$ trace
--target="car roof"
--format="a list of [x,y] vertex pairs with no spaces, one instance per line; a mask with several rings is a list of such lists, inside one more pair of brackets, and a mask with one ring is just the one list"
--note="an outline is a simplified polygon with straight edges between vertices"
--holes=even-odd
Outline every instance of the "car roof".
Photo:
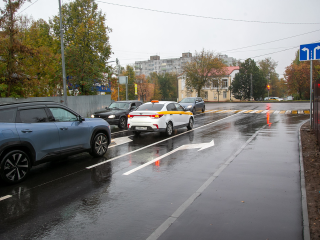
[[50,105],[54,104],[62,106],[64,106],[65,105],[52,101],[27,101],[23,102],[9,103],[0,103],[0,108],[5,107],[15,107],[28,106],[33,105],[31,106],[37,105],[41,105],[50,104]]
[[152,104],[150,103],[155,104],[164,104],[175,103],[177,102],[171,101],[161,101],[153,103],[151,102],[147,102],[144,104]]
[[115,101],[111,103],[118,102],[125,102],[129,103],[134,102],[143,102],[139,100],[123,100],[121,101]]

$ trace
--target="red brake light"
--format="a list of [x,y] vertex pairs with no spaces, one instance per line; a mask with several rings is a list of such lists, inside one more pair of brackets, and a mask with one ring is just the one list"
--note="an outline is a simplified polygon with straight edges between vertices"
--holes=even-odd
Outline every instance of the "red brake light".
[[162,117],[164,115],[162,114],[157,114],[155,115],[150,115],[151,118],[157,119]]
[[128,115],[128,118],[133,118],[133,115]]

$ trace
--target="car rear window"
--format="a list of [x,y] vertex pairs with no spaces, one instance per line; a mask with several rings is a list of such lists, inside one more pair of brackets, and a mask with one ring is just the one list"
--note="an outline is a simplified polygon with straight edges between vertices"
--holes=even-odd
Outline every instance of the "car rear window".
[[0,122],[7,123],[13,123],[15,122],[16,112],[16,108],[12,109],[8,109],[0,110]]
[[140,106],[139,106],[138,110],[141,111],[158,111],[162,109],[164,105],[165,104],[160,104],[154,103],[156,104],[144,104]]

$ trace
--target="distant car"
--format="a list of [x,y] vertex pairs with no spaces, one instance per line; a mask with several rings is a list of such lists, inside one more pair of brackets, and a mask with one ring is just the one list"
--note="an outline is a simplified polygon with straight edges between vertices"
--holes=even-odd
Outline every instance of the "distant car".
[[283,99],[278,97],[269,97],[269,100],[274,101],[283,101]]
[[127,124],[127,117],[129,113],[130,112],[134,110],[138,107],[143,104],[143,102],[135,100],[132,100],[128,101],[118,101],[111,103],[109,107],[106,107],[106,110],[97,112],[90,116],[93,118],[102,118],[107,121],[110,125],[118,125],[118,127],[122,129],[126,128]]
[[159,101],[156,100],[149,102],[142,105],[136,110],[132,112],[128,115],[128,129],[132,131],[138,136],[141,132],[165,132],[168,136],[172,135],[174,129],[185,127],[190,131],[193,127],[194,121],[194,117],[192,112],[185,110],[179,103],[167,101]]
[[205,103],[201,97],[188,97],[183,99],[179,102],[181,106],[182,106],[187,110],[192,111],[195,116],[196,112],[200,111],[204,112],[205,110]]
[[53,102],[25,102],[23,103],[5,104],[0,106],[0,175],[3,180],[9,183],[17,183],[23,181],[27,176],[32,166],[66,156],[83,152],[87,152],[96,157],[102,156],[106,153],[111,140],[110,126],[105,120],[99,119],[84,118],[66,106]]

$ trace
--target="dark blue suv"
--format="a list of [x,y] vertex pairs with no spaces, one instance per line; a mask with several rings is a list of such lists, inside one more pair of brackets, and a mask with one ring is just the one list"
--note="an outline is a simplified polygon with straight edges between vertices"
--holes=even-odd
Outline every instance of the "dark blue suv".
[[83,152],[88,152],[96,158],[105,154],[111,141],[110,125],[105,120],[101,119],[84,118],[72,110],[61,104],[53,102],[25,102],[20,103],[0,105],[0,175],[3,180],[9,183],[16,183],[25,179],[29,172],[32,166],[61,157]]

